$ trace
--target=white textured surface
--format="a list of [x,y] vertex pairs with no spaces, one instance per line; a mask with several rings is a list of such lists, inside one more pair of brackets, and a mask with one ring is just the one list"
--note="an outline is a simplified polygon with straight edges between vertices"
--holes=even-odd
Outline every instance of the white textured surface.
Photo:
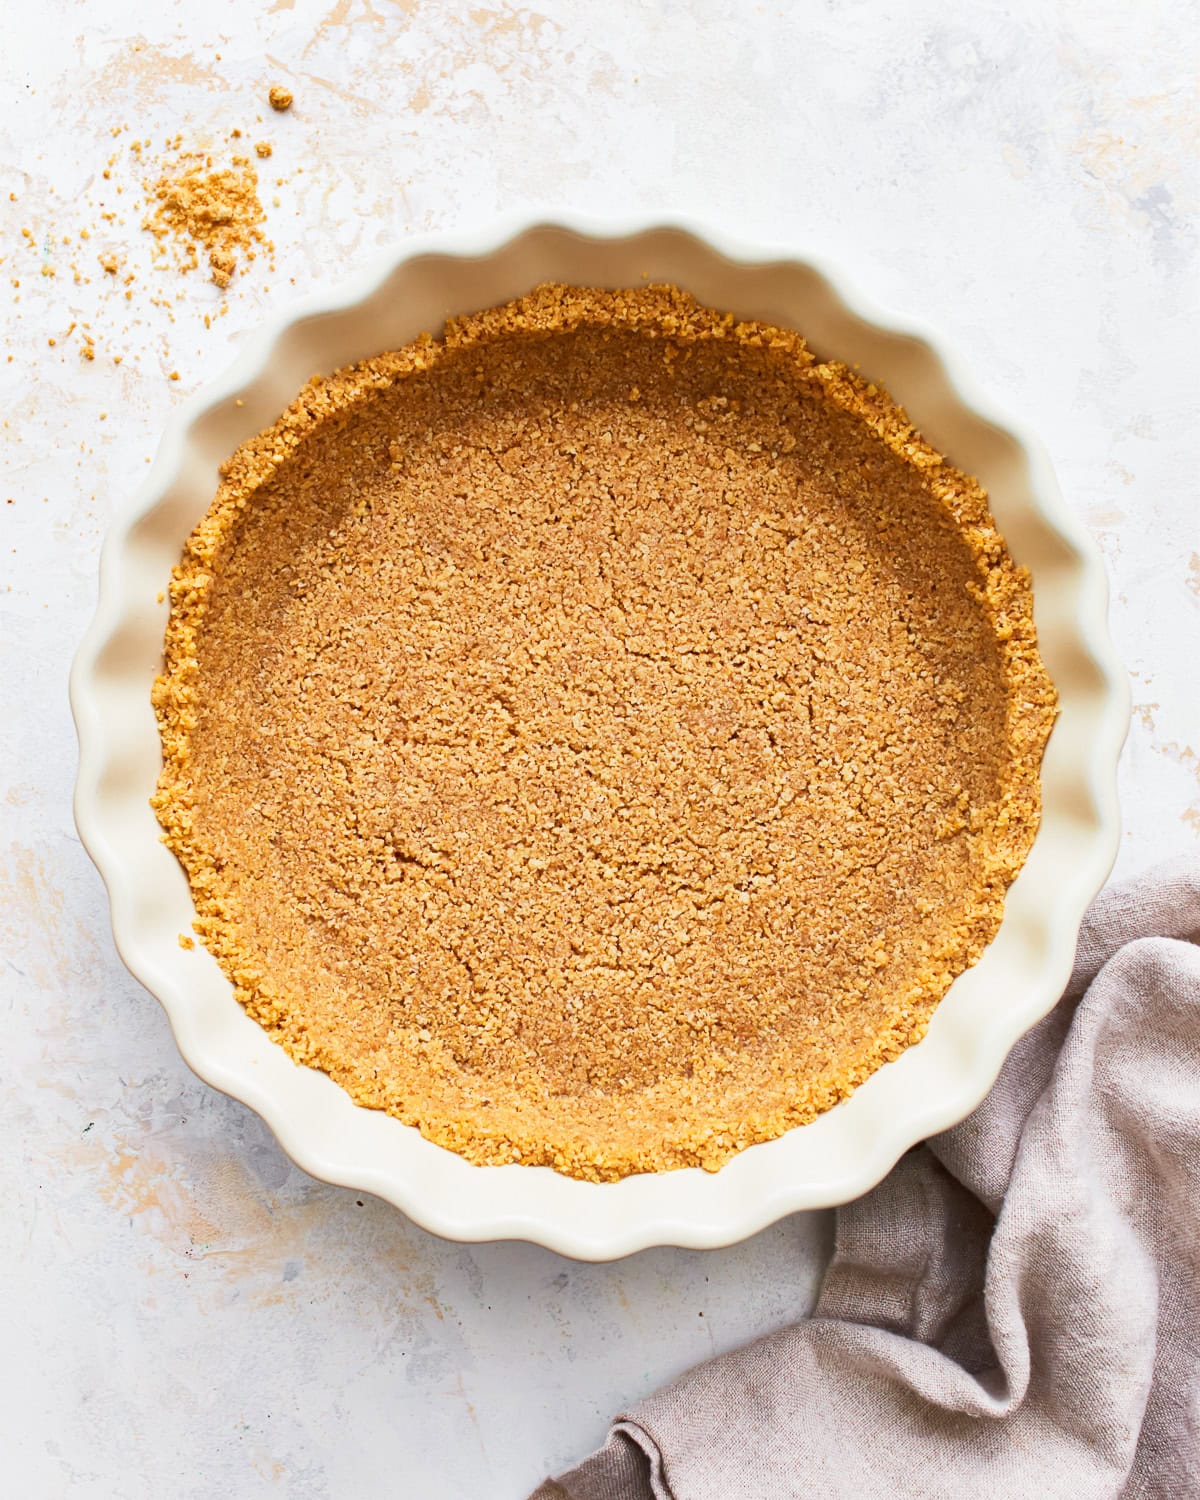
[[[574,203],[595,212],[680,208],[762,237],[821,243],[850,258],[864,289],[945,329],[1006,407],[1031,415],[1054,454],[1064,489],[1102,542],[1114,574],[1113,630],[1133,677],[1135,720],[1123,774],[1125,870],[1200,839],[1200,709],[1194,687],[1200,628],[1194,345],[1198,317],[1196,24],[1186,4],[985,5],[956,20],[937,2],[746,7],[549,0],[536,11],[429,4],[170,5],[142,0],[77,7],[9,7],[0,64],[0,284],[0,520],[0,956],[1,1201],[0,1422],[7,1485],[28,1496],[232,1495],[514,1497],[598,1440],[610,1410],[687,1363],[801,1311],[810,1296],[825,1226],[794,1219],[727,1253],[652,1252],[620,1265],[581,1268],[526,1246],[451,1247],[291,1169],[256,1120],[190,1078],[155,1004],[126,977],[112,951],[100,885],[74,838],[68,807],[75,752],[65,701],[65,669],[93,602],[96,551],[108,516],[138,479],[169,405],[226,363],[242,329],[324,275],[417,226],[448,225],[523,205]],[[277,146],[263,180],[278,272],[260,262],[233,286],[228,316],[202,324],[221,300],[207,284],[151,271],[127,141],[172,133],[225,150],[232,125]],[[131,298],[94,263],[97,249],[118,249],[138,273]],[[296,108],[282,119],[263,107],[266,84],[279,78],[296,89]],[[97,358],[85,364],[67,325],[89,321]]]

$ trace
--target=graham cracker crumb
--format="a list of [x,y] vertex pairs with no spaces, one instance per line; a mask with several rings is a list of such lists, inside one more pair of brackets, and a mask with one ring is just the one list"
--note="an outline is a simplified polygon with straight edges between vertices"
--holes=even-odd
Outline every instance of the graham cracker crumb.
[[1007,553],[979,485],[932,450],[882,389],[812,354],[798,334],[712,312],[673,287],[611,292],[548,285],[514,304],[451,321],[443,334],[311,382],[275,425],[236,451],[172,578],[165,669],[153,692],[165,759],[154,808],[191,881],[201,935],[249,1012],[300,1062],[324,1069],[361,1104],[386,1110],[476,1163],[524,1162],[595,1180],[695,1165],[714,1170],[743,1148],[815,1118],[919,1038],[950,983],[990,942],[1039,821],[1039,763],[1056,704],[1037,651],[1028,578]]
[[284,112],[291,108],[294,101],[293,93],[285,87],[280,85],[274,85],[269,89],[268,100],[271,108],[279,112]]
[[257,154],[260,158],[267,158],[271,157],[273,153],[273,149],[272,144],[268,141],[264,140],[256,143],[255,150]]
[[257,174],[246,157],[234,157],[230,167],[215,167],[210,156],[184,155],[146,188],[154,208],[144,224],[161,246],[169,237],[175,244],[179,269],[186,271],[197,267],[199,250],[206,253],[212,280],[221,288],[227,287],[241,259],[253,260],[259,247],[266,244],[260,226],[266,217],[257,193]]

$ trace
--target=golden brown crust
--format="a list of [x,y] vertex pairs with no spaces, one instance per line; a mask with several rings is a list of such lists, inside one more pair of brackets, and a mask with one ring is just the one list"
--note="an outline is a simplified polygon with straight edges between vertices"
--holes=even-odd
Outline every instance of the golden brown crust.
[[813,1119],[920,1036],[948,985],[989,943],[1039,820],[1039,763],[1056,705],[1036,648],[1029,585],[996,531],[982,489],[935,453],[882,390],[812,355],[797,334],[716,314],[673,287],[608,292],[548,285],[516,303],[450,322],[444,334],[312,382],[275,425],[234,453],[173,577],[164,669],[153,695],[166,759],[154,807],[192,883],[200,933],[251,1014],[300,1061],[325,1069],[362,1104],[386,1109],[476,1163],[533,1162],[595,1180],[694,1164],[714,1169],[743,1147]]

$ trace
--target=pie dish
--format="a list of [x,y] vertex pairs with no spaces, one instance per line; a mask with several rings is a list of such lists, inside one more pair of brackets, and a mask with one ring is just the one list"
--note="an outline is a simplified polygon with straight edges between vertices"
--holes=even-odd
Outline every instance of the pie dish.
[[[612,236],[540,225],[475,255],[405,255],[326,315],[290,322],[169,439],[138,516],[106,552],[101,613],[72,680],[83,753],[77,807],[81,832],[109,881],[121,951],[164,1002],[197,1071],[260,1109],[298,1160],[319,1175],[383,1193],[428,1227],[465,1238],[519,1235],[597,1259],[653,1243],[724,1244],[793,1208],[840,1201],[871,1185],[905,1147],[977,1103],[1014,1039],[1051,1005],[1069,967],[1078,920],[1115,850],[1113,771],[1128,709],[1103,628],[1103,577],[1035,450],[967,409],[925,344],[855,317],[811,264],[727,254],[678,227]],[[158,807],[199,899],[133,807],[160,770],[133,689],[149,691],[164,614],[131,595],[132,576],[162,588],[190,533],[158,704],[169,752]],[[179,947],[196,919],[248,1004],[298,1056],[338,1076],[296,1066],[242,1010],[209,953]],[[398,621],[370,605],[382,560],[400,560]],[[317,756],[332,779],[304,815],[287,816]],[[208,627],[209,693],[193,697],[193,625]],[[682,512],[653,472],[666,450],[694,500]],[[395,960],[356,1011],[364,954]],[[637,286],[645,280],[694,292],[579,293],[561,285]],[[908,407],[919,436],[877,388],[826,356],[858,364]],[[273,421],[314,369],[323,375],[281,427]],[[760,394],[787,364],[792,387],[773,404]],[[330,501],[351,450],[370,458]],[[1038,764],[1057,696],[1059,715],[1042,767],[1037,839]],[[515,915],[491,933],[482,919],[511,900]],[[413,668],[387,693],[377,687],[401,659]],[[411,344],[453,313],[444,342]],[[968,472],[982,480],[1014,565]],[[557,486],[566,514],[534,513]],[[806,411],[800,442],[782,412]],[[329,630],[332,598],[354,607]],[[662,377],[665,348],[687,367]],[[464,420],[474,389],[482,426]],[[537,479],[540,451],[560,467]],[[731,828],[743,841],[714,860]]]

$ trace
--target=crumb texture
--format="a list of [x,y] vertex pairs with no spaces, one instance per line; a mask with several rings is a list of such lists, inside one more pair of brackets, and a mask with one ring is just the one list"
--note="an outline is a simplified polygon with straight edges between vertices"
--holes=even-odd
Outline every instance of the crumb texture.
[[258,194],[258,177],[247,156],[235,155],[229,167],[216,167],[211,157],[184,154],[146,187],[152,207],[145,224],[161,247],[169,238],[177,252],[180,270],[195,269],[200,252],[205,254],[212,281],[220,288],[227,288],[242,259],[253,259],[265,242],[261,229],[265,216]]
[[526,1162],[597,1180],[692,1165],[715,1169],[740,1149],[812,1119],[920,1037],[948,986],[990,942],[1039,821],[1039,763],[1055,703],[1037,652],[1028,582],[997,534],[982,489],[932,451],[883,391],[812,355],[799,335],[713,313],[672,287],[610,293],[550,285],[511,305],[455,321],[432,338],[311,383],[275,426],[234,454],[172,580],[165,668],[154,693],[165,753],[156,812],[193,885],[200,933],[251,1014],[297,1059],[325,1070],[360,1103],[388,1111],[476,1163]]

